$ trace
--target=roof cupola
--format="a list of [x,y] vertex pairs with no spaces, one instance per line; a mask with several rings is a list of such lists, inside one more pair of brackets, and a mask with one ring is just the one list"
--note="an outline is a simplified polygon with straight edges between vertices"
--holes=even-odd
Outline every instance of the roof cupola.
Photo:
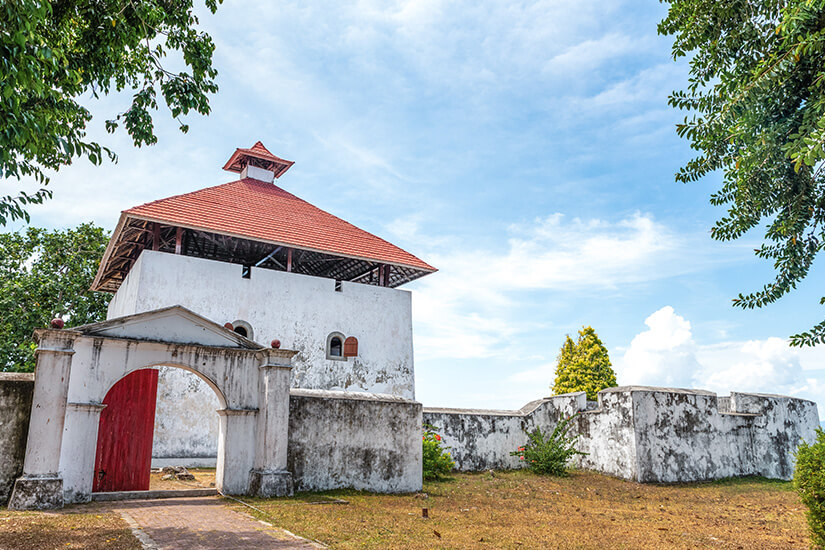
[[241,174],[241,179],[247,178],[271,183],[278,178],[295,163],[273,155],[261,142],[257,141],[251,148],[238,148],[226,163],[222,169]]

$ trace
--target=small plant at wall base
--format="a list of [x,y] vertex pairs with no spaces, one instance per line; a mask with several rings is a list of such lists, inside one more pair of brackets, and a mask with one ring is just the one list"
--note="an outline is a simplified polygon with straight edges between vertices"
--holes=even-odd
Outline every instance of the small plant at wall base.
[[439,480],[450,473],[455,464],[448,451],[449,447],[443,446],[442,439],[440,435],[434,431],[433,426],[425,425],[423,436],[423,480]]
[[527,467],[537,474],[560,476],[567,476],[567,463],[573,456],[588,454],[574,449],[578,435],[570,437],[568,433],[571,427],[571,422],[578,415],[573,415],[560,420],[549,437],[538,427],[528,433],[528,442],[510,455],[518,456],[520,460],[524,461]]
[[794,477],[794,485],[802,501],[808,508],[807,516],[814,547],[825,549],[825,431],[818,427],[816,441],[812,444],[802,443],[796,453],[796,465]]
[[556,376],[552,389],[557,394],[585,391],[589,400],[596,400],[598,392],[603,389],[617,386],[615,373],[612,368],[607,349],[602,342],[592,327],[583,327],[579,332],[576,342],[568,335],[560,351],[556,371]]

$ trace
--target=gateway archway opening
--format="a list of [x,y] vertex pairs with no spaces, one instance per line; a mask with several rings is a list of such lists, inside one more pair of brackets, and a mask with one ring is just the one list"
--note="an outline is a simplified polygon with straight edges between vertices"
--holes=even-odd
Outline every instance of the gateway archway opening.
[[197,488],[214,488],[216,484],[215,477],[217,462],[220,417],[217,412],[221,407],[216,394],[199,376],[179,368],[161,366],[158,370],[158,384],[153,433],[150,490],[183,490]]
[[[219,421],[218,410],[224,400],[218,391],[201,376],[186,368],[175,366],[159,366],[136,370],[117,381],[106,394],[99,421],[92,492],[156,491],[216,488],[217,482],[215,464],[220,435],[217,428]],[[199,442],[199,448],[191,449],[192,441]],[[180,448],[184,442],[189,445],[188,449]],[[200,438],[193,438],[192,434],[202,434]],[[211,413],[203,414],[209,408]]]

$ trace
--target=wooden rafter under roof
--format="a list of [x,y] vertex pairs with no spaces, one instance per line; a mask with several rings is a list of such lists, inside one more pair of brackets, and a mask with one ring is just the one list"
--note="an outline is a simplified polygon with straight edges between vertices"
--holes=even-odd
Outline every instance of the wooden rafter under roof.
[[92,286],[94,291],[116,292],[144,249],[209,259],[243,265],[394,288],[433,272],[415,267],[379,262],[367,259],[333,254],[271,242],[258,241],[232,235],[173,225],[136,217],[124,213],[115,230]]

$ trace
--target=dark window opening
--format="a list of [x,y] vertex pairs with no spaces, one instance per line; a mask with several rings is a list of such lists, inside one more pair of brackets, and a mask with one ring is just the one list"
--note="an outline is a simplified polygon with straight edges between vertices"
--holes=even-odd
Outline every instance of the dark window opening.
[[333,337],[330,342],[330,348],[329,352],[330,356],[335,357],[342,357],[342,347],[343,345],[341,339],[338,337]]
[[243,265],[242,274],[242,278],[249,279],[251,278],[251,266],[249,265]]
[[234,331],[244,337],[248,337],[248,333],[246,328],[242,326],[234,327]]
[[340,280],[336,280],[335,283],[335,291],[338,292],[342,292],[342,281]]

